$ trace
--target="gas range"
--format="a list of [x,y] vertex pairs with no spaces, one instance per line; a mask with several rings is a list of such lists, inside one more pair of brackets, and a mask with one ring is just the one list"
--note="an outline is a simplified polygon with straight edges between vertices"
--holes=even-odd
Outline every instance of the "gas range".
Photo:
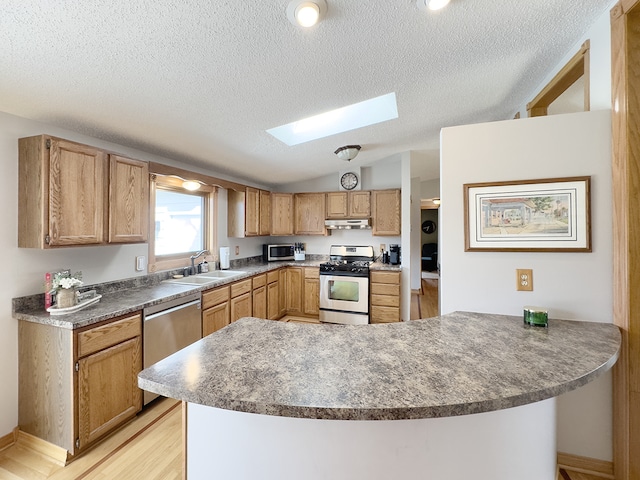
[[329,273],[339,275],[348,275],[352,274],[354,276],[369,276],[369,266],[371,262],[367,261],[339,261],[331,261],[320,264],[320,274],[325,274]]
[[330,249],[330,261],[320,264],[320,274],[325,276],[329,274],[347,276],[369,276],[369,264],[374,260],[373,246],[358,246],[332,245]]
[[330,261],[320,264],[319,313],[320,322],[329,323],[357,325],[369,324],[369,265],[374,259],[373,246],[358,246],[332,245],[330,249]]

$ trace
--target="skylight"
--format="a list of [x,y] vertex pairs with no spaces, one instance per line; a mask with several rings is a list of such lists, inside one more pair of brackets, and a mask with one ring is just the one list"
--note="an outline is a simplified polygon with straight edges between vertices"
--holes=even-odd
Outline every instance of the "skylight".
[[267,130],[268,133],[289,146],[296,145],[321,138],[394,119],[398,117],[395,91],[388,94],[340,108]]

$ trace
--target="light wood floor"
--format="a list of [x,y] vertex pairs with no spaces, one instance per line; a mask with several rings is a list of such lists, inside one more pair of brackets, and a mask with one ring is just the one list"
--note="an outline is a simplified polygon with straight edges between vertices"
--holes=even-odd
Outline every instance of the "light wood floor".
[[182,414],[181,403],[175,400],[162,398],[153,402],[135,419],[108,437],[98,445],[65,467],[61,467],[47,457],[25,448],[19,442],[0,452],[0,480],[106,480],[118,479],[177,480],[182,478]]
[[421,290],[412,294],[411,304],[410,319],[412,320],[424,318],[430,318],[439,315],[438,294],[438,279],[423,279],[421,281]]

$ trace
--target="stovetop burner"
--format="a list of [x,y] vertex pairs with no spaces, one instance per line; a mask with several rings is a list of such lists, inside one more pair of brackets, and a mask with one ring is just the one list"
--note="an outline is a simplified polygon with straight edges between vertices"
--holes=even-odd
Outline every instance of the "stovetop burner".
[[373,259],[373,246],[354,246],[332,245],[330,251],[330,261],[320,264],[320,274],[334,274],[360,276],[369,276],[369,266]]

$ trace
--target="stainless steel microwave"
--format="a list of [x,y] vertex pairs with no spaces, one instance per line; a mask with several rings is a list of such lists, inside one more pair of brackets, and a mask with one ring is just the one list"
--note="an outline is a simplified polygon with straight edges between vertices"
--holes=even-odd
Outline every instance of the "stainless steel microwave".
[[264,261],[275,261],[294,260],[294,244],[273,244],[269,245],[264,243],[263,248],[263,257]]

